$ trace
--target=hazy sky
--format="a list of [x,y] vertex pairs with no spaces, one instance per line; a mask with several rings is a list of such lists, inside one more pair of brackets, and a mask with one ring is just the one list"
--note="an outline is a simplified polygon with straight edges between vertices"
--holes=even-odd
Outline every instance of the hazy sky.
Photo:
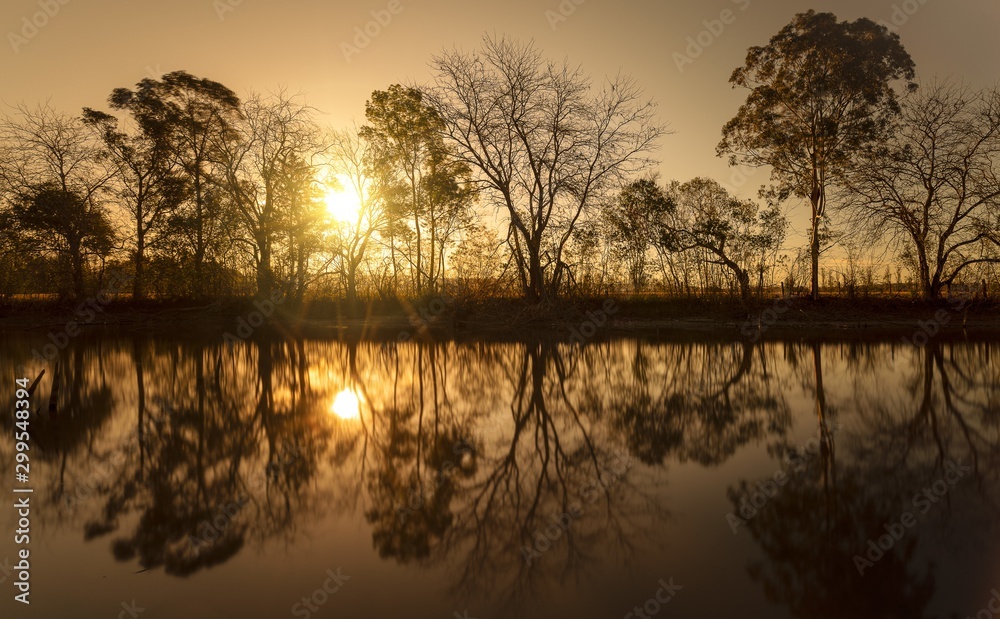
[[[0,21],[5,41],[0,53],[3,82],[0,98],[5,104],[51,99],[53,106],[73,112],[84,106],[102,108],[113,87],[131,86],[144,77],[181,69],[222,82],[242,95],[247,89],[266,90],[282,85],[307,94],[307,101],[324,112],[327,122],[336,127],[363,120],[364,103],[372,91],[399,82],[426,82],[428,59],[445,47],[476,48],[485,32],[533,40],[551,57],[581,64],[595,78],[622,71],[633,76],[658,103],[662,118],[674,132],[662,141],[660,171],[665,179],[685,180],[707,175],[750,197],[767,176],[759,171],[742,185],[715,152],[722,125],[733,116],[745,94],[729,87],[728,76],[743,60],[748,46],[763,44],[795,15],[805,10],[832,11],[842,20],[865,16],[894,26],[923,78],[956,76],[978,87],[1000,82],[1000,2],[996,0],[867,0],[827,1],[729,0],[614,2],[607,0],[528,0],[447,2],[439,0],[374,0],[341,3],[309,0],[1,0]],[[709,43],[695,59],[679,68],[677,54],[698,53],[687,38],[698,40]],[[354,46],[358,27],[378,34],[346,56],[344,44]],[[718,37],[703,30],[726,11],[729,24],[714,23]],[[387,24],[372,23],[374,10]],[[793,227],[801,233],[801,220],[796,216]],[[25,26],[25,18],[43,26]]]

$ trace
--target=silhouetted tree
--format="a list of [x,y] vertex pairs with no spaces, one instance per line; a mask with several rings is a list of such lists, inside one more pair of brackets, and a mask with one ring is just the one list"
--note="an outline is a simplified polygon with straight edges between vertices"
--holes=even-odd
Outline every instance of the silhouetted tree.
[[1000,263],[996,248],[1000,241],[1000,177],[994,167],[1000,155],[1000,89],[978,92],[946,83],[929,85],[909,95],[904,102],[902,115],[892,138],[861,153],[847,178],[845,199],[855,225],[874,244],[888,241],[903,245],[903,255],[912,257],[923,298],[930,300],[939,299],[944,286],[952,284],[968,267],[978,264]]
[[[361,128],[360,135],[370,146],[369,152],[371,173],[380,177],[379,185],[386,203],[386,232],[390,245],[395,283],[396,277],[396,244],[399,228],[407,225],[415,240],[415,247],[405,255],[411,266],[416,294],[421,294],[427,286],[435,290],[444,272],[444,259],[448,242],[463,226],[473,194],[468,185],[469,166],[453,158],[442,137],[443,123],[438,113],[424,101],[424,95],[419,89],[393,85],[386,91],[375,91],[366,105],[367,126]],[[423,239],[428,236],[426,247]]]
[[0,183],[13,202],[10,214],[23,231],[32,236],[32,244],[37,251],[61,254],[65,259],[65,269],[72,293],[79,298],[85,295],[84,273],[87,253],[109,254],[114,233],[101,203],[101,194],[112,174],[99,156],[100,146],[81,119],[57,112],[46,104],[33,109],[22,106],[17,108],[17,116],[0,118]]
[[713,179],[697,178],[682,184],[674,181],[668,192],[676,208],[662,219],[659,244],[671,251],[705,250],[709,255],[709,262],[717,263],[729,271],[736,280],[741,300],[747,304],[751,297],[751,272],[758,264],[756,260],[762,254],[773,253],[784,241],[786,222],[776,206],[762,213],[754,201],[737,199]]
[[342,130],[333,136],[330,151],[333,161],[332,167],[340,177],[346,179],[345,190],[356,196],[359,208],[354,220],[338,222],[333,234],[338,267],[343,277],[348,302],[352,305],[358,300],[358,276],[371,244],[381,226],[385,216],[385,203],[378,185],[379,177],[372,174],[368,163],[370,159],[368,142],[355,130]]
[[165,231],[167,220],[187,197],[188,185],[180,175],[178,168],[164,142],[143,131],[131,133],[121,129],[117,117],[84,107],[84,122],[93,127],[103,143],[104,153],[112,165],[114,176],[109,188],[117,200],[117,205],[128,213],[131,220],[134,246],[132,260],[134,269],[132,294],[134,299],[145,298],[145,270],[147,250],[155,246],[155,242]]
[[429,99],[444,121],[445,130],[460,159],[476,172],[492,203],[508,214],[508,242],[516,261],[523,296],[532,303],[556,295],[566,266],[561,258],[576,226],[586,211],[603,200],[626,179],[649,165],[648,155],[665,131],[655,120],[653,104],[644,100],[641,90],[630,79],[619,76],[594,93],[591,82],[579,68],[546,62],[535,45],[486,37],[480,52],[445,52],[432,60],[436,80]]
[[22,193],[11,209],[11,214],[18,227],[29,236],[36,248],[53,252],[64,257],[69,269],[69,279],[73,296],[79,299],[85,296],[84,270],[88,255],[106,256],[111,252],[114,233],[106,213],[91,199],[72,191],[63,189],[57,183],[47,183]]
[[602,214],[608,238],[618,256],[624,261],[633,290],[638,293],[645,285],[648,278],[647,266],[649,249],[657,237],[658,224],[675,206],[672,200],[658,185],[653,177],[630,182],[621,191],[605,208]]
[[212,167],[219,159],[218,145],[221,137],[232,130],[233,124],[239,116],[239,99],[230,89],[215,81],[196,77],[182,70],[165,74],[160,80],[145,78],[132,90],[120,88],[114,90],[110,99],[113,108],[129,110],[145,134],[168,149],[190,185],[191,198],[171,219],[171,227],[185,239],[193,254],[193,294],[200,298],[206,291],[205,265],[214,237],[224,234],[219,225],[220,200],[211,198],[210,187],[213,181]]
[[725,125],[717,153],[730,156],[731,165],[770,166],[778,198],[793,196],[810,200],[810,247],[812,267],[812,298],[819,298],[819,256],[821,252],[821,225],[827,214],[827,189],[840,178],[851,157],[885,138],[899,109],[894,82],[914,77],[914,64],[895,33],[865,18],[849,22],[838,22],[835,14],[810,11],[799,14],[764,46],[750,48],[744,65],[733,72],[730,83],[751,90],[736,116]]
[[288,182],[288,175],[296,176],[301,180],[302,166],[322,149],[318,139],[318,129],[312,121],[310,108],[281,92],[269,98],[254,93],[241,104],[241,117],[233,122],[232,130],[218,135],[220,182],[228,199],[234,207],[251,251],[256,274],[256,289],[259,297],[270,297],[276,285],[272,262],[288,213],[282,211],[302,196],[283,196],[285,190],[296,191]]

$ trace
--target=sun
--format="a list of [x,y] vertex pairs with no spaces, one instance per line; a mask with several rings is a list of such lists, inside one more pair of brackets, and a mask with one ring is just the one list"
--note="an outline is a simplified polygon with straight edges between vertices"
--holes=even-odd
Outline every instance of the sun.
[[330,409],[330,413],[344,420],[349,420],[356,419],[360,416],[361,398],[350,389],[345,389],[336,394]]
[[349,183],[343,182],[341,184],[342,188],[329,190],[326,194],[324,199],[328,213],[337,221],[346,223],[350,223],[356,221],[361,210],[361,202],[355,190],[351,187]]

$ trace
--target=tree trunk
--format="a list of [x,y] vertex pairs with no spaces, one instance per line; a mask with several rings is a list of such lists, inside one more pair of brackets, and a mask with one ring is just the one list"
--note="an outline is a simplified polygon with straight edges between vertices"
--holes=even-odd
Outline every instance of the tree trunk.
[[357,274],[357,264],[349,261],[347,275],[347,291],[346,298],[349,308],[353,311],[357,303],[358,298],[357,291],[356,272]]
[[812,189],[810,200],[812,216],[811,225],[811,244],[810,248],[811,264],[811,297],[813,301],[818,301],[820,297],[819,268],[820,241],[819,232],[823,206],[824,190],[814,163]]
[[72,270],[73,294],[76,299],[81,299],[85,297],[85,292],[83,266],[82,241],[79,239],[71,239],[69,242],[71,256]]
[[259,238],[258,241],[260,256],[257,266],[257,295],[261,298],[270,298],[274,286],[273,275],[271,271],[271,250],[269,240]]
[[144,252],[145,248],[144,235],[140,221],[137,230],[137,240],[136,251],[134,259],[134,275],[132,296],[134,300],[143,300],[145,292],[143,287],[144,267]]
[[924,300],[931,301],[935,300],[939,297],[940,291],[940,287],[935,285],[937,281],[932,281],[929,264],[925,252],[920,243],[917,246],[919,277],[920,277],[921,296]]
[[529,242],[528,247],[529,254],[528,275],[528,287],[526,291],[526,300],[530,303],[534,304],[540,302],[545,296],[544,284],[540,256],[540,248],[537,243]]
[[813,219],[811,235],[812,235],[810,252],[811,256],[811,296],[812,300],[817,301],[820,297],[819,274],[819,258],[820,250],[819,227],[819,217],[814,215]]
[[195,277],[194,287],[194,294],[196,298],[202,298],[204,290],[204,276],[203,265],[205,253],[204,238],[204,217],[203,200],[200,173],[200,162],[196,162],[197,167],[194,176],[195,202],[196,215],[195,219],[196,233],[196,240],[194,273]]

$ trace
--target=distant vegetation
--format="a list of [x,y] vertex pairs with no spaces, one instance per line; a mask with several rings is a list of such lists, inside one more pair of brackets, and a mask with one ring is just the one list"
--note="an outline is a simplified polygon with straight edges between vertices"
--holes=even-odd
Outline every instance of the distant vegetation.
[[[517,297],[533,304],[561,297],[631,295],[684,297],[729,296],[744,303],[784,291],[905,294],[933,300],[957,283],[981,295],[1000,286],[1000,90],[979,91],[950,82],[917,85],[912,61],[896,35],[866,19],[840,23],[833,14],[809,12],[798,15],[764,46],[751,48],[730,82],[747,90],[746,102],[723,128],[718,152],[734,165],[767,166],[773,183],[750,201],[710,178],[665,182],[650,173],[660,140],[669,132],[638,85],[625,76],[595,83],[578,66],[548,61],[534,45],[489,37],[475,52],[447,52],[431,59],[432,81],[421,87],[393,85],[370,95],[364,126],[335,131],[321,126],[313,109],[285,91],[241,96],[217,82],[179,71],[111,92],[105,111],[87,108],[77,115],[23,104],[0,118],[0,301],[45,297],[67,302],[101,293],[143,301],[270,297],[279,289],[296,300],[343,299],[350,303],[448,294],[466,298]],[[786,211],[808,205],[812,224],[806,248],[788,247]],[[820,258],[834,247],[845,259],[825,267]]]

